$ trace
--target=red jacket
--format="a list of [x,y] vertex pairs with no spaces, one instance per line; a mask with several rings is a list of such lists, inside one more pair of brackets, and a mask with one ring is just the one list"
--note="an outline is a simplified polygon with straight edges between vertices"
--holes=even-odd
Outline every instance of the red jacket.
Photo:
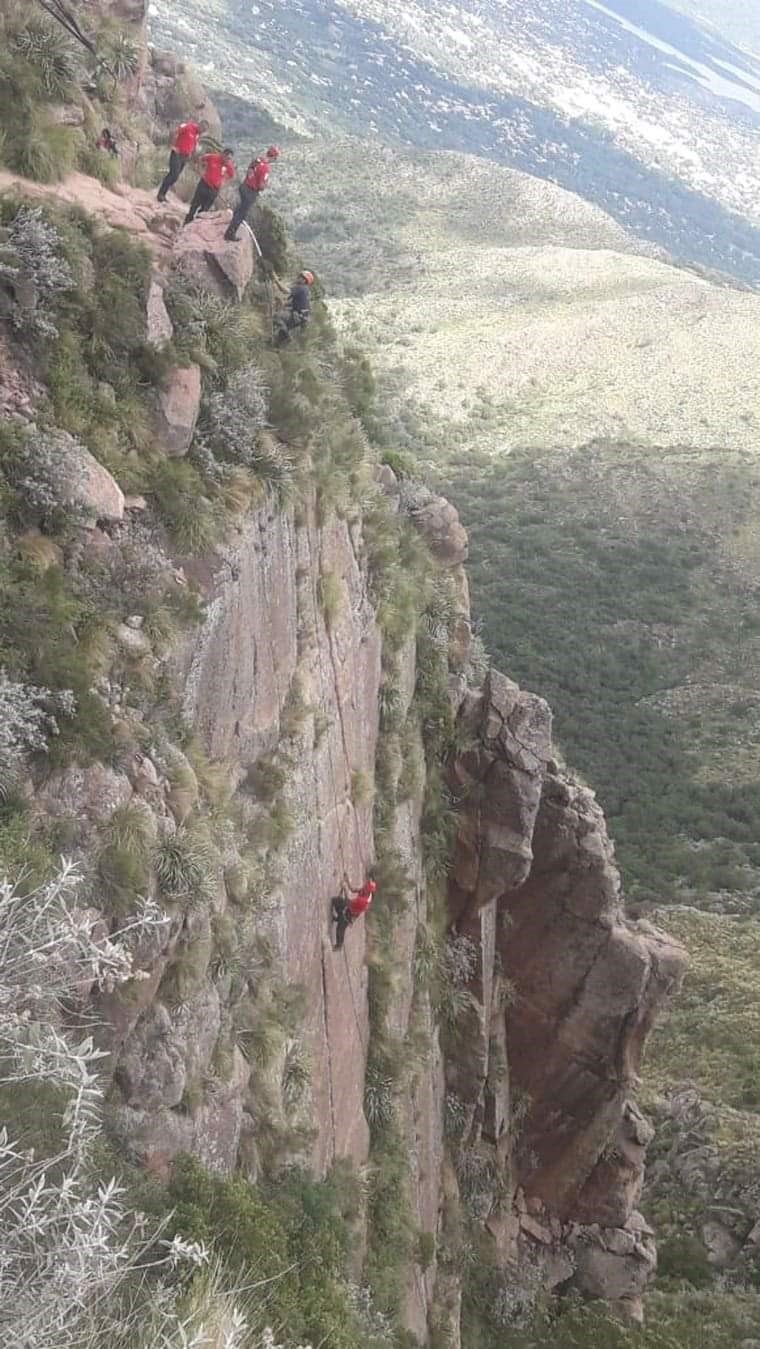
[[244,182],[246,187],[252,190],[261,191],[267,186],[269,177],[270,170],[268,162],[260,157],[250,162]]
[[348,911],[352,917],[357,917],[365,913],[371,904],[374,892],[370,882],[366,882],[364,886],[352,897],[348,903]]
[[189,157],[194,154],[200,135],[200,126],[196,123],[191,121],[180,125],[176,132],[172,148],[177,153],[185,157]]
[[213,189],[218,190],[225,179],[234,178],[235,168],[233,163],[225,159],[223,155],[218,153],[210,153],[203,156],[201,162],[203,166],[202,178],[205,183]]

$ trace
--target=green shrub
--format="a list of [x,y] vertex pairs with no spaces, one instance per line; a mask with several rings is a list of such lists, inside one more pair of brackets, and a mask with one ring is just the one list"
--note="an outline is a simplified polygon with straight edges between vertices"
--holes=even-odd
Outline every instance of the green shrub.
[[0,797],[0,879],[7,880],[22,893],[31,892],[54,874],[58,860],[45,835],[28,815],[26,804],[22,799],[9,794],[5,798]]
[[406,1142],[392,1125],[383,1134],[372,1150],[371,1162],[372,1166],[368,1202],[369,1243],[366,1262],[366,1276],[380,1310],[394,1317],[399,1314],[402,1305],[408,1264],[413,1258],[416,1235],[409,1198],[409,1163]]
[[658,1279],[685,1280],[695,1288],[705,1288],[714,1282],[714,1270],[709,1262],[705,1248],[701,1241],[687,1233],[683,1232],[669,1236],[665,1241],[658,1242]]
[[180,553],[187,555],[201,553],[212,548],[217,541],[222,527],[222,522],[218,509],[206,493],[205,484],[195,468],[185,459],[167,459],[160,460],[151,470],[148,490]]
[[289,260],[289,241],[283,220],[266,205],[257,210],[254,228],[261,251],[265,261],[278,275],[282,275],[287,271]]
[[48,122],[38,112],[32,112],[23,125],[6,132],[5,157],[12,169],[27,178],[44,183],[58,182],[74,169],[81,142],[80,136],[70,128],[58,126]]
[[329,1344],[331,1349],[381,1349],[388,1339],[378,1336],[370,1314],[351,1295],[348,1280],[348,1255],[354,1244],[347,1224],[356,1208],[356,1191],[339,1169],[322,1184],[291,1168],[276,1185],[259,1190],[240,1177],[226,1180],[210,1176],[192,1159],[183,1159],[176,1163],[168,1197],[174,1208],[170,1231],[180,1232],[186,1239],[204,1241],[223,1257],[244,1282],[266,1287],[267,1321],[277,1326],[280,1337],[296,1343]]
[[0,564],[0,662],[5,664],[10,674],[20,674],[30,683],[55,690],[68,690],[73,694],[74,712],[59,719],[59,735],[49,743],[48,753],[51,763],[62,763],[75,754],[88,763],[95,757],[108,760],[113,751],[113,737],[109,712],[100,698],[92,692],[92,673],[87,662],[87,652],[80,647],[77,630],[87,617],[87,607],[72,594],[69,580],[58,566],[50,566],[40,575],[33,565],[19,559]]
[[113,156],[91,144],[85,144],[81,148],[78,158],[78,167],[91,178],[95,178],[103,184],[104,188],[115,188],[117,182],[121,182],[121,165]]

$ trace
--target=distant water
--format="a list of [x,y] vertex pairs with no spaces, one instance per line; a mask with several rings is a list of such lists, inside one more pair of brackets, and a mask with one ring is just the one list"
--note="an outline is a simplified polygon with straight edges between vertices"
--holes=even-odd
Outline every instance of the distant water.
[[[692,74],[697,83],[722,102],[739,102],[756,114],[760,114],[760,71],[754,75],[745,63],[744,70],[730,60],[726,60],[716,54],[700,60],[639,25],[597,0],[585,0],[586,4],[615,22],[622,28],[665,55],[673,58],[672,69]],[[720,74],[716,67],[722,69],[726,74]]]

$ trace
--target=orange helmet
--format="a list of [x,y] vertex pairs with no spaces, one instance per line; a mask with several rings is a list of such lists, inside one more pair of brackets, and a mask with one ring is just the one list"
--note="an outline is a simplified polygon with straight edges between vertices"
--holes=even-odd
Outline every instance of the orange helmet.
[[302,279],[307,285],[311,286],[314,282],[315,278],[313,273],[309,270],[305,270],[300,274]]
[[270,160],[276,160],[280,155],[280,151],[278,147],[274,146],[270,146],[266,152],[266,158]]

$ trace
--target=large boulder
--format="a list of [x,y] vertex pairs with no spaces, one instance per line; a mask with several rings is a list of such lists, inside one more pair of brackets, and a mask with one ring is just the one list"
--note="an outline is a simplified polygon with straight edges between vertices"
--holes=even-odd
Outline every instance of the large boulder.
[[643,1320],[642,1297],[656,1269],[657,1258],[654,1234],[639,1213],[633,1213],[624,1228],[581,1228],[569,1242],[575,1258],[574,1286],[585,1296],[606,1301],[634,1320]]
[[98,826],[108,820],[116,809],[126,804],[132,796],[132,787],[127,775],[102,763],[94,763],[86,767],[75,764],[54,771],[35,794],[35,807],[45,819],[76,821],[77,833],[76,842],[83,846],[94,836]]
[[221,1027],[221,1013],[219,997],[214,984],[202,980],[196,990],[170,1009],[159,1001],[154,1002],[140,1019],[124,1045],[115,1078],[127,1105],[148,1111],[164,1106],[173,1108],[179,1105],[189,1082],[198,1085],[209,1066]]
[[199,217],[183,229],[177,239],[174,250],[174,264],[180,273],[197,288],[208,291],[224,299],[241,301],[254,269],[253,243],[247,230],[241,229],[238,243],[226,241],[223,236],[231,215],[226,211],[217,211]]
[[202,386],[200,367],[194,364],[184,367],[177,367],[170,372],[158,397],[157,431],[163,448],[170,457],[181,457],[187,454],[193,439],[200,409]]
[[112,476],[94,457],[86,447],[66,432],[60,431],[39,434],[33,426],[26,450],[26,464],[32,499],[39,497],[44,507],[51,496],[61,506],[80,518],[81,523],[91,526],[98,521],[119,521],[124,517],[125,496]]
[[117,521],[122,519],[124,514],[124,494],[110,473],[83,447],[77,445],[77,454],[78,466],[81,472],[74,496],[84,510],[96,520],[104,520]]
[[410,514],[416,526],[425,537],[431,550],[436,557],[447,566],[457,566],[467,560],[469,548],[468,534],[460,521],[458,512],[452,503],[442,496],[432,496],[423,504],[411,507]]

